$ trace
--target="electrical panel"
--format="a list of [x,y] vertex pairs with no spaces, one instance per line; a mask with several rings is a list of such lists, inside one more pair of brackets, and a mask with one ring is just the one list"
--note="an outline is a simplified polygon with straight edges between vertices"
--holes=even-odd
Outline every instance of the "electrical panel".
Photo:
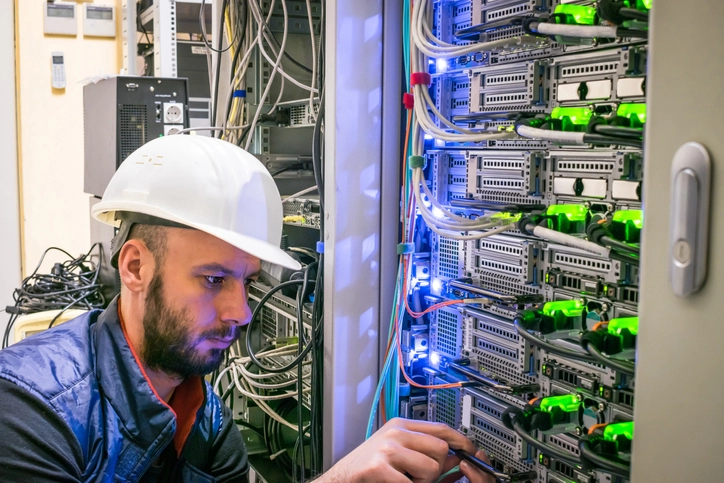
[[84,85],[83,96],[84,120],[84,191],[99,198],[103,196],[106,187],[112,176],[126,157],[151,139],[175,133],[189,126],[189,108],[187,80],[182,78],[164,78],[115,76]]
[[[442,422],[464,433],[489,455],[500,481],[573,482],[627,482],[635,395],[634,358],[638,325],[639,246],[642,221],[642,128],[646,120],[647,15],[652,1],[528,0],[440,0],[417,3],[403,14],[410,17],[411,81],[405,104],[410,111],[405,172],[410,192],[421,191],[403,202],[403,228],[412,227],[398,250],[406,261],[397,320],[401,366],[382,375],[399,404],[385,415]],[[419,140],[413,133],[419,122]]]

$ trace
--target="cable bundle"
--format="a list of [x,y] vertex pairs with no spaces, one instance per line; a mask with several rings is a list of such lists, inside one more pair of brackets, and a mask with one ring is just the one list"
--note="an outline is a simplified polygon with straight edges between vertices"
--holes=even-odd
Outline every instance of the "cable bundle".
[[[13,326],[19,315],[23,315],[52,310],[59,310],[50,323],[49,328],[53,326],[56,320],[66,311],[73,308],[89,310],[105,307],[105,300],[101,292],[101,285],[97,283],[103,252],[100,244],[95,243],[88,252],[76,258],[71,255],[66,251],[56,247],[46,249],[34,271],[22,281],[21,286],[14,290],[13,296],[15,304],[5,309],[11,315],[3,337],[3,349],[9,345],[9,337]],[[70,258],[63,262],[55,263],[50,274],[39,274],[38,271],[49,251],[58,251]],[[91,253],[98,247],[98,263],[92,261]]]

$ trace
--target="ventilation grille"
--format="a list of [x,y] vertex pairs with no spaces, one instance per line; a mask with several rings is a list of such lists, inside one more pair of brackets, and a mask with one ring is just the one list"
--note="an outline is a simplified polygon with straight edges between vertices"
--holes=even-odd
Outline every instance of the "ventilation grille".
[[460,353],[461,343],[460,336],[461,332],[460,323],[460,318],[459,314],[448,311],[440,310],[436,312],[436,337],[432,344],[433,349],[448,355],[453,358],[460,358]]
[[476,256],[476,265],[478,268],[490,270],[498,272],[503,272],[519,276],[523,275],[523,270],[521,266],[508,263],[504,263],[489,259],[485,258],[481,258]]
[[496,190],[487,190],[481,189],[477,191],[478,196],[475,197],[482,200],[505,204],[522,204],[526,205],[533,204],[541,204],[542,202],[541,198],[536,198],[519,193],[510,191]]
[[573,255],[557,253],[555,253],[554,262],[566,265],[573,266],[595,271],[604,272],[608,272],[612,269],[612,264],[606,261]]
[[127,104],[121,105],[120,112],[120,156],[121,160],[125,159],[132,153],[146,143],[148,135],[147,126],[147,113],[145,105],[138,105]]
[[493,463],[498,462],[502,463],[520,472],[526,472],[531,470],[532,466],[521,461],[515,446],[508,445],[504,441],[489,433],[483,431],[476,428],[471,428],[475,437],[477,445],[483,448],[489,456]]
[[480,104],[489,105],[497,105],[513,103],[523,102],[527,101],[530,97],[527,92],[522,92],[520,93],[496,94],[488,94],[484,96],[484,101]]
[[491,140],[488,145],[491,148],[495,147],[500,148],[530,149],[547,149],[550,143],[543,141],[534,141],[524,140],[520,140]]
[[517,343],[520,341],[520,337],[514,329],[503,328],[495,324],[493,324],[483,319],[477,319],[477,330],[488,333],[507,340]]
[[492,241],[489,239],[479,239],[477,248],[481,250],[489,251],[507,255],[515,257],[519,257],[523,256],[524,252],[522,247],[518,246],[509,245]]
[[500,378],[506,382],[513,384],[526,384],[534,382],[534,378],[524,373],[522,366],[519,362],[510,360],[496,355],[489,352],[485,352],[475,349],[473,351],[477,356],[478,366],[481,371]]
[[478,186],[482,185],[483,188],[513,189],[518,190],[522,189],[526,186],[524,180],[520,179],[516,179],[494,178],[478,176]]
[[460,266],[459,266],[461,246],[462,242],[443,237],[438,237],[438,255],[439,259],[438,268],[438,276],[448,278],[458,278],[460,275]]
[[480,270],[476,270],[474,276],[482,288],[488,289],[502,293],[514,295],[533,294],[538,294],[539,290],[537,287],[529,286],[521,282],[520,278],[507,275],[501,273],[489,272],[484,272]]
[[606,161],[558,161],[557,166],[557,172],[575,172],[598,173],[603,173],[605,174],[613,172],[615,168],[615,163]]
[[435,422],[441,422],[455,429],[459,427],[458,419],[459,397],[459,391],[452,389],[442,389],[435,392]]
[[498,159],[483,158],[479,163],[479,169],[496,170],[509,170],[518,171],[523,169],[526,163],[522,160]]
[[261,329],[262,333],[266,338],[271,339],[275,339],[277,336],[277,326],[276,313],[271,309],[267,307],[263,307],[261,313]]
[[556,446],[573,455],[578,456],[580,455],[580,451],[576,444],[572,444],[566,441],[559,437],[555,436],[548,436],[548,442],[555,446]]
[[515,84],[525,82],[526,78],[526,73],[520,73],[518,74],[511,74],[489,75],[484,77],[484,82],[486,86],[490,86],[505,85]]
[[518,362],[518,350],[505,347],[482,338],[477,338],[476,343],[476,347],[481,350],[499,355],[510,359]]
[[488,23],[494,20],[501,19],[506,17],[518,15],[524,13],[530,12],[532,9],[530,5],[526,4],[518,6],[505,8],[487,12],[486,17],[486,21],[483,23]]
[[580,66],[561,67],[561,77],[570,77],[594,74],[617,73],[619,62],[617,61],[604,63]]
[[493,32],[487,33],[487,40],[492,41],[504,39],[521,36],[525,34],[524,29],[520,26],[514,26],[510,27],[506,27],[496,30]]

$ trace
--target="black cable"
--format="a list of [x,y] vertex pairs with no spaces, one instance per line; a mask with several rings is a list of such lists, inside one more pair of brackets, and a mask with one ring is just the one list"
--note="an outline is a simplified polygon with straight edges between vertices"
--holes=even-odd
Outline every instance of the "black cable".
[[620,462],[611,460],[595,453],[590,446],[590,436],[585,436],[580,439],[578,444],[581,456],[583,461],[598,470],[623,478],[627,480],[630,479],[630,466]]
[[635,365],[631,362],[615,359],[599,351],[590,341],[584,342],[584,347],[587,351],[597,362],[629,376],[635,376]]
[[533,345],[560,356],[570,358],[576,360],[590,363],[598,361],[592,356],[585,353],[564,348],[551,343],[528,332],[520,323],[517,317],[514,320],[514,327],[519,335]]
[[258,360],[252,349],[251,339],[252,327],[254,322],[258,317],[262,309],[268,300],[277,292],[287,287],[304,284],[304,280],[291,280],[280,284],[270,289],[262,298],[254,310],[250,321],[246,329],[246,347],[250,358],[258,368],[266,372],[277,374],[287,372],[291,370],[300,363],[309,352],[313,344],[307,344],[304,348],[294,360],[288,364],[279,368],[266,366]]
[[644,22],[649,22],[649,13],[638,10],[634,8],[623,7],[618,10],[618,14],[629,19],[634,20],[638,20]]
[[643,135],[642,129],[631,128],[629,127],[601,124],[597,124],[592,127],[595,133],[607,136],[616,137],[623,137],[623,138],[640,140]]
[[575,456],[565,452],[556,447],[539,440],[528,433],[517,419],[513,418],[512,422],[513,428],[518,435],[527,443],[540,451],[546,455],[553,458],[575,466],[580,468],[582,464],[581,460]]
[[617,34],[619,37],[630,38],[644,38],[644,39],[648,38],[648,31],[629,29],[618,27],[617,30]]
[[620,138],[616,138],[599,134],[586,134],[582,137],[584,143],[600,145],[615,145],[635,147],[639,149],[643,149],[643,141],[639,140]]
[[280,174],[291,170],[298,169],[304,169],[305,165],[305,163],[300,163],[296,164],[290,165],[270,173],[272,177],[275,177]]
[[[274,35],[266,22],[263,13],[263,8],[260,1],[259,4],[259,9],[262,14],[261,19],[263,27],[267,32],[269,37],[273,40],[277,47],[277,49],[281,49],[281,45]],[[305,66],[292,57],[286,52],[283,52],[284,57],[285,57],[295,65],[306,72],[311,74],[313,70]]]
[[[101,285],[97,282],[102,262],[103,253],[100,243],[93,244],[88,252],[76,258],[71,255],[66,251],[56,247],[51,247],[45,250],[33,272],[23,280],[20,287],[13,291],[14,305],[6,309],[11,315],[4,333],[2,343],[3,348],[8,346],[11,330],[20,315],[52,310],[61,310],[50,322],[50,328],[64,312],[71,308],[90,310],[103,307],[106,303],[101,291]],[[52,251],[59,251],[71,259],[61,263],[55,263],[50,274],[37,274],[47,254]],[[97,247],[99,251],[99,259],[98,263],[91,261],[91,254]]]
[[601,243],[613,249],[626,251],[633,254],[640,254],[640,247],[633,246],[626,243],[620,241],[612,237],[606,236],[601,236]]
[[634,265],[638,265],[640,260],[636,257],[632,255],[626,254],[612,249],[609,253],[609,258],[625,263]]
[[[211,46],[205,33],[205,6],[206,0],[202,0],[199,15],[199,19],[202,39],[208,49],[219,54],[228,51],[235,43],[236,39],[234,37],[225,50],[221,50],[220,45],[221,45],[224,25],[223,21],[220,22],[218,39],[216,50]],[[222,17],[228,6],[228,0],[224,0],[221,7]]]
[[[303,343],[308,347],[312,347],[313,341],[305,341],[304,330],[304,320],[303,307],[309,281],[309,275],[312,269],[316,268],[318,262],[314,262],[305,267],[302,287],[297,293],[297,305],[296,310],[297,314],[298,342],[298,356],[299,362],[297,366],[297,415],[298,439],[300,451],[300,482],[305,483],[305,472],[304,435],[303,412],[303,359],[301,356]],[[292,458],[295,463],[297,458]]]
[[324,179],[322,157],[322,137],[321,128],[324,117],[325,101],[325,96],[324,89],[322,89],[320,99],[319,109],[314,127],[312,146],[312,160],[314,171],[315,182],[318,188],[319,198],[321,210],[324,210],[325,203],[324,188]]

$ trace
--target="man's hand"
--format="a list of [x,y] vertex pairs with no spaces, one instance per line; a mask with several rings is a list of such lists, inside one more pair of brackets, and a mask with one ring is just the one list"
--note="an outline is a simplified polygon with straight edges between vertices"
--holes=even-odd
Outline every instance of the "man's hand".
[[[397,418],[388,422],[369,439],[341,460],[317,481],[327,483],[364,483],[369,482],[410,483],[410,478],[413,482],[428,483],[435,482],[441,475],[459,464],[462,475],[466,476],[471,483],[494,483],[494,479],[465,462],[460,463],[459,458],[448,454],[449,449],[463,449],[474,455],[477,451],[472,442],[462,434],[443,424]],[[481,451],[475,455],[487,462],[487,456]]]

